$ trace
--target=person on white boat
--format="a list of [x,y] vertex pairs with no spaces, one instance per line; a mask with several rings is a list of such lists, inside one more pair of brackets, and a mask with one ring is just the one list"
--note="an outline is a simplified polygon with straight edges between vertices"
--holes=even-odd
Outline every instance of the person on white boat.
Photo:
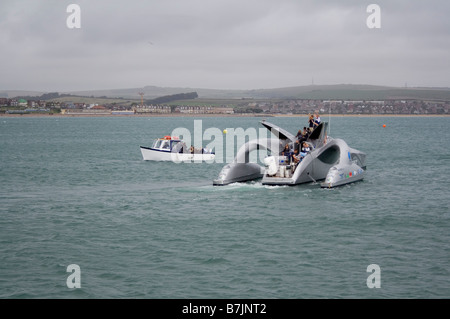
[[192,144],[190,148],[189,147],[189,152],[192,154],[200,154],[204,153],[204,149],[202,147],[200,148],[195,148]]
[[179,153],[184,153],[184,151],[187,147],[185,143],[184,142],[181,142],[177,143],[173,149],[174,152]]
[[168,141],[164,141],[162,146],[161,149],[168,150],[170,149],[170,142]]

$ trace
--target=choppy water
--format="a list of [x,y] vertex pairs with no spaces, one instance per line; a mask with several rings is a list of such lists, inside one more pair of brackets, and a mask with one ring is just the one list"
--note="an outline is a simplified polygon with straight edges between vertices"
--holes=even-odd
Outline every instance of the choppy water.
[[[291,187],[265,187],[259,182],[213,187],[212,182],[225,164],[183,164],[146,162],[142,160],[138,145],[149,145],[152,139],[169,133],[178,126],[193,129],[194,118],[105,117],[101,118],[52,118],[0,117],[0,298],[450,298],[450,215],[449,204],[450,118],[382,118],[331,118],[331,136],[345,139],[350,146],[367,153],[367,173],[365,181],[329,190],[312,183]],[[202,118],[203,128],[260,128],[259,118],[219,118]],[[270,121],[294,133],[306,123],[306,118],[271,118]],[[81,276],[81,288],[68,289],[66,282],[68,276],[67,265],[79,264]],[[372,263],[380,266],[381,288],[369,289],[366,282],[369,275],[367,268]]]

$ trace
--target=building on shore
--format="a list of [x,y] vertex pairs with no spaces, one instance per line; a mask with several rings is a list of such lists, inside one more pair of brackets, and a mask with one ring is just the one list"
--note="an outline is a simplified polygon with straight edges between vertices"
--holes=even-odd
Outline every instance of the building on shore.
[[148,106],[144,105],[144,106],[135,108],[135,113],[138,114],[152,114],[150,113],[166,114],[171,113],[172,111],[170,106],[162,105],[152,105]]
[[104,108],[100,108],[80,109],[61,109],[61,114],[64,115],[111,115],[112,111],[103,107]]
[[223,107],[203,106],[178,106],[174,109],[174,113],[195,114],[234,114],[234,109],[231,107]]

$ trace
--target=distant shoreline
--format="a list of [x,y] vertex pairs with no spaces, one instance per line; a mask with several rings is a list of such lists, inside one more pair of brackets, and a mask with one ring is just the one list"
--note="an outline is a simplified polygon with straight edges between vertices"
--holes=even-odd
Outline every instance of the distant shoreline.
[[[0,114],[0,117],[18,118],[25,117],[34,117],[63,118],[78,117],[82,118],[95,117],[128,117],[132,118],[149,117],[153,117],[157,118],[164,117],[257,117],[261,118],[270,117],[307,117],[307,114],[263,114],[265,115],[248,113],[242,114],[187,114],[183,113],[167,114],[165,113],[159,114],[86,114],[32,114]],[[321,117],[363,117],[449,117],[450,114],[420,114],[416,115],[412,114],[330,114],[322,113]]]

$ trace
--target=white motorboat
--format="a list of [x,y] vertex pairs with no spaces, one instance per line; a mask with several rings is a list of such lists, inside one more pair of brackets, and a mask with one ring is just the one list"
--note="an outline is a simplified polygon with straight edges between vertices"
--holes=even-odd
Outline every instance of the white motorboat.
[[171,161],[179,163],[180,162],[192,162],[213,161],[215,158],[215,153],[208,149],[204,148],[195,148],[192,146],[188,149],[185,142],[176,137],[166,136],[163,138],[159,138],[154,141],[151,147],[139,146],[144,160],[153,161]]

